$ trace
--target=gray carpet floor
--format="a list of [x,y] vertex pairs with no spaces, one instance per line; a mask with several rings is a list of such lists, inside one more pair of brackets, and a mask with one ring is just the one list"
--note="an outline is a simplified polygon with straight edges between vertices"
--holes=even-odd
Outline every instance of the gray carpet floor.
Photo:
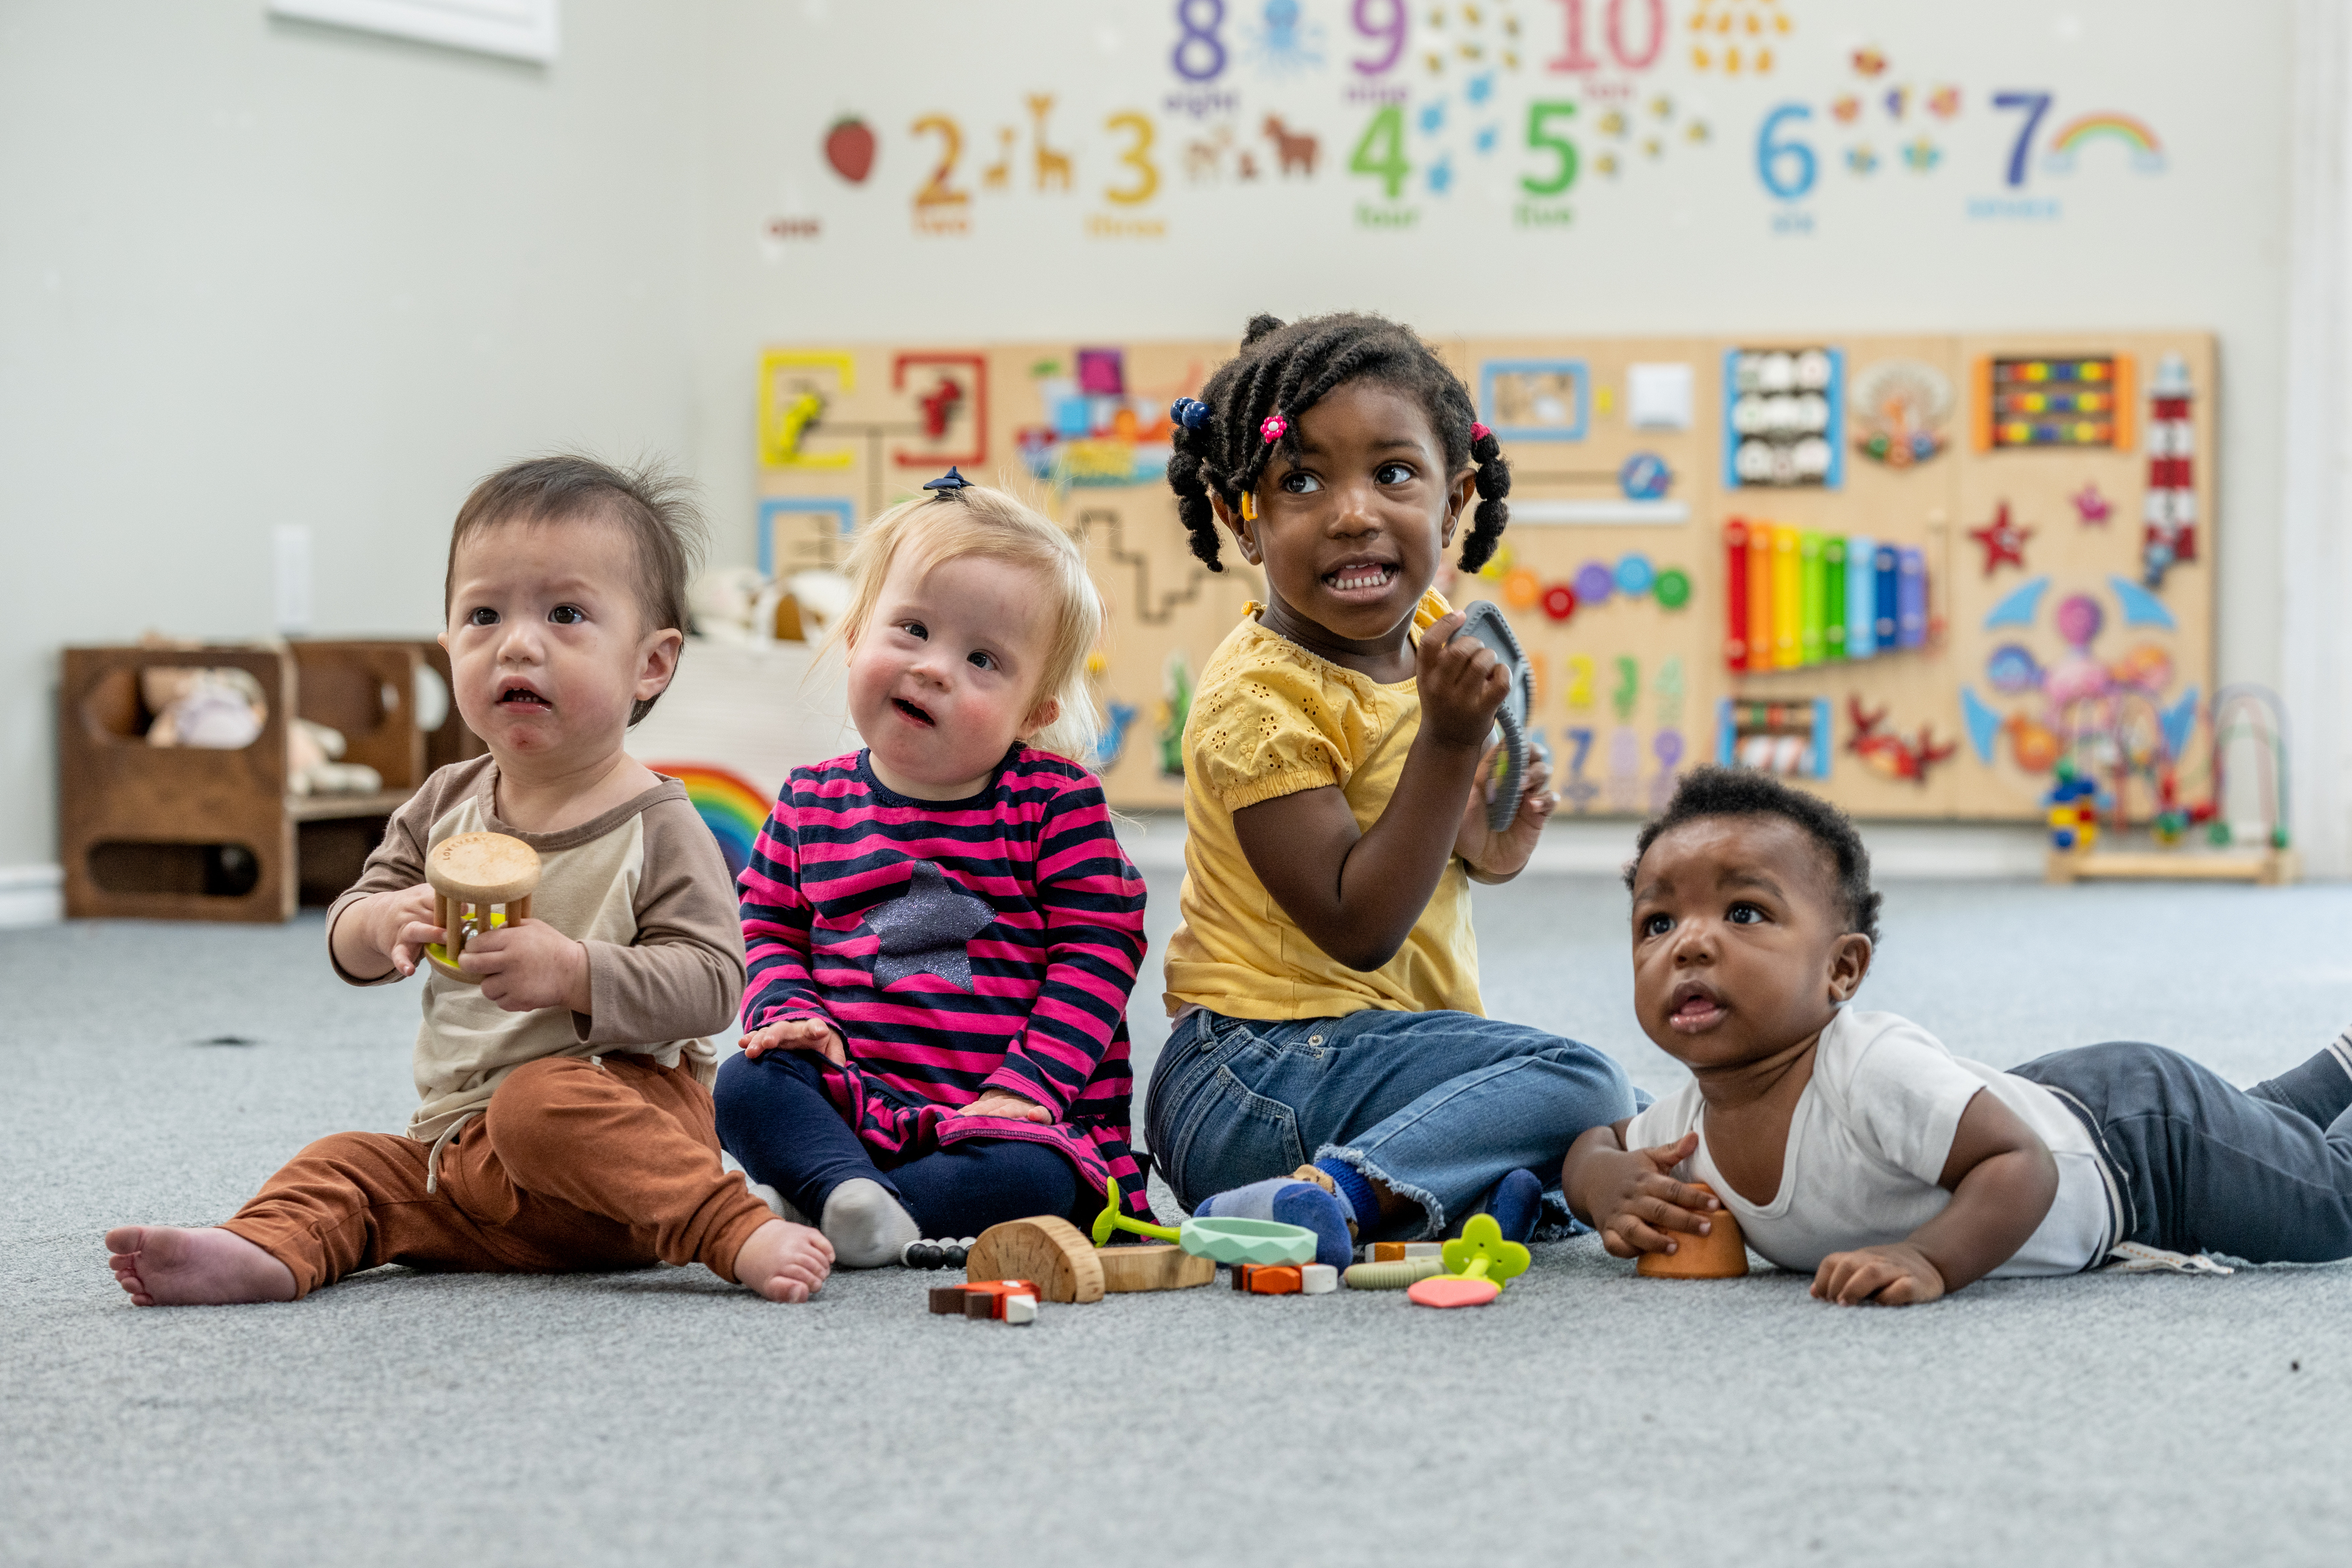
[[[694,1269],[572,1278],[432,1277],[380,1269],[289,1306],[135,1310],[110,1283],[99,1236],[117,1222],[205,1224],[227,1215],[288,1153],[325,1131],[396,1127],[407,1112],[415,988],[350,991],[328,977],[314,914],[278,930],[96,923],[0,934],[0,1562],[51,1563],[2340,1563],[2352,1560],[2352,1266],[2244,1270],[2226,1279],[2141,1277],[1981,1284],[1929,1309],[1833,1310],[1776,1272],[1717,1285],[1638,1280],[1588,1237],[1538,1249],[1536,1268],[1490,1310],[1437,1314],[1385,1296],[1259,1300],[1215,1289],[1054,1309],[1025,1330],[928,1317],[922,1274],[840,1274],[811,1306],[773,1307]],[[1910,1014],[1961,1051],[2001,1065],[2096,1038],[2145,1037],[2187,1049],[2242,1083],[2302,1058],[2352,1017],[2352,890],[1895,884],[1865,1003]],[[1622,891],[1601,880],[1536,877],[1477,894],[1489,1010],[1604,1046],[1654,1091],[1678,1074],[1633,1027]],[[1152,873],[1154,954],[1138,1017],[1139,1070],[1158,1048],[1157,946],[1173,920],[1174,877]]]

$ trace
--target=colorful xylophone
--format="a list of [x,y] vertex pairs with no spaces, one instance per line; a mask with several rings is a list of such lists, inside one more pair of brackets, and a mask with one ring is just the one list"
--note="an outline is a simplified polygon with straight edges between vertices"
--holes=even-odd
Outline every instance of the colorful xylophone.
[[1928,626],[1925,552],[1917,548],[1734,518],[1725,529],[1727,571],[1726,664],[1734,671],[1755,672],[1802,668],[1836,660],[1859,659],[1924,646]]

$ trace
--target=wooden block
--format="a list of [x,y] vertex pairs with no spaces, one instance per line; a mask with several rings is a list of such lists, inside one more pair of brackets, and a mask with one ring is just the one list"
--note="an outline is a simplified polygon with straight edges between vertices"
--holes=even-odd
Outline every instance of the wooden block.
[[1106,1292],[1118,1293],[1182,1289],[1208,1284],[1214,1280],[1217,1266],[1212,1258],[1190,1255],[1172,1243],[1101,1247],[1094,1250]]
[[1106,1289],[1104,1268],[1088,1238],[1066,1220],[1056,1216],[1037,1216],[993,1226],[978,1237],[966,1254],[967,1279],[975,1281],[1008,1278],[1042,1281],[1043,1289],[1032,1289],[1041,1301],[1087,1303],[1100,1300]]
[[1026,1295],[1013,1295],[1003,1299],[1003,1320],[1009,1324],[1024,1324],[1034,1323],[1038,1314],[1038,1305],[1035,1298]]
[[1001,1316],[1003,1310],[1003,1298],[982,1292],[967,1292],[964,1296],[964,1312],[967,1319],[986,1320]]
[[1234,1289],[1240,1292],[1272,1295],[1298,1294],[1302,1289],[1300,1268],[1289,1265],[1243,1265],[1233,1266]]
[[1339,1283],[1339,1271],[1333,1266],[1321,1264],[1310,1264],[1300,1267],[1301,1293],[1309,1296],[1336,1292]]
[[962,1286],[944,1286],[931,1289],[929,1293],[929,1310],[935,1315],[951,1315],[964,1313],[967,1293]]
[[1401,1242],[1374,1242],[1370,1249],[1370,1261],[1378,1263],[1401,1262],[1406,1258],[1405,1244]]
[[1426,1258],[1443,1259],[1443,1243],[1434,1241],[1380,1242],[1372,1244],[1370,1261],[1391,1262]]
[[929,1311],[940,1315],[962,1315],[971,1318],[1002,1317],[1003,1301],[1010,1297],[1025,1296],[1034,1299],[1039,1295],[1036,1286],[1029,1280],[1015,1279],[970,1282],[932,1288],[929,1292]]
[[1436,1258],[1442,1261],[1444,1243],[1436,1241],[1421,1241],[1405,1243],[1403,1256],[1408,1260],[1421,1258]]

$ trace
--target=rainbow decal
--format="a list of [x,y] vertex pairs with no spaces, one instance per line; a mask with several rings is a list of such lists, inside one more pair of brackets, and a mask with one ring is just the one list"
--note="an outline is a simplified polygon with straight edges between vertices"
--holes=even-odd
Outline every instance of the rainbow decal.
[[2166,160],[2153,131],[2142,121],[2116,111],[2102,111],[2079,117],[2059,129],[2053,137],[2044,165],[2054,174],[2073,173],[2078,150],[2086,143],[2102,139],[2120,140],[2128,148],[2133,167],[2143,173],[2162,172]]
[[646,764],[655,773],[677,779],[684,784],[693,805],[716,839],[731,878],[739,877],[748,864],[752,847],[770,813],[771,799],[739,774],[721,768],[698,763],[657,762]]

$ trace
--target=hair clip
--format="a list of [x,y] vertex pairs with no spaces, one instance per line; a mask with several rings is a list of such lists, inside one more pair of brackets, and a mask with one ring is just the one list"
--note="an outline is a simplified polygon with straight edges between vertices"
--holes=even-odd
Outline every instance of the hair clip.
[[1188,429],[1200,429],[1206,426],[1213,415],[1211,407],[1203,401],[1190,397],[1179,397],[1171,406],[1170,413],[1172,423]]
[[1240,514],[1244,521],[1254,521],[1256,518],[1254,490],[1244,490],[1242,494],[1240,503]]
[[1473,421],[1472,433],[1474,445],[1489,437],[1493,433],[1489,426],[1481,422]]
[[1288,427],[1286,419],[1278,412],[1269,416],[1262,422],[1260,429],[1262,439],[1268,443],[1276,442],[1283,437]]
[[926,490],[940,492],[939,499],[948,499],[955,492],[971,486],[972,482],[961,476],[957,467],[951,466],[946,474],[938,479],[926,482],[921,488]]

